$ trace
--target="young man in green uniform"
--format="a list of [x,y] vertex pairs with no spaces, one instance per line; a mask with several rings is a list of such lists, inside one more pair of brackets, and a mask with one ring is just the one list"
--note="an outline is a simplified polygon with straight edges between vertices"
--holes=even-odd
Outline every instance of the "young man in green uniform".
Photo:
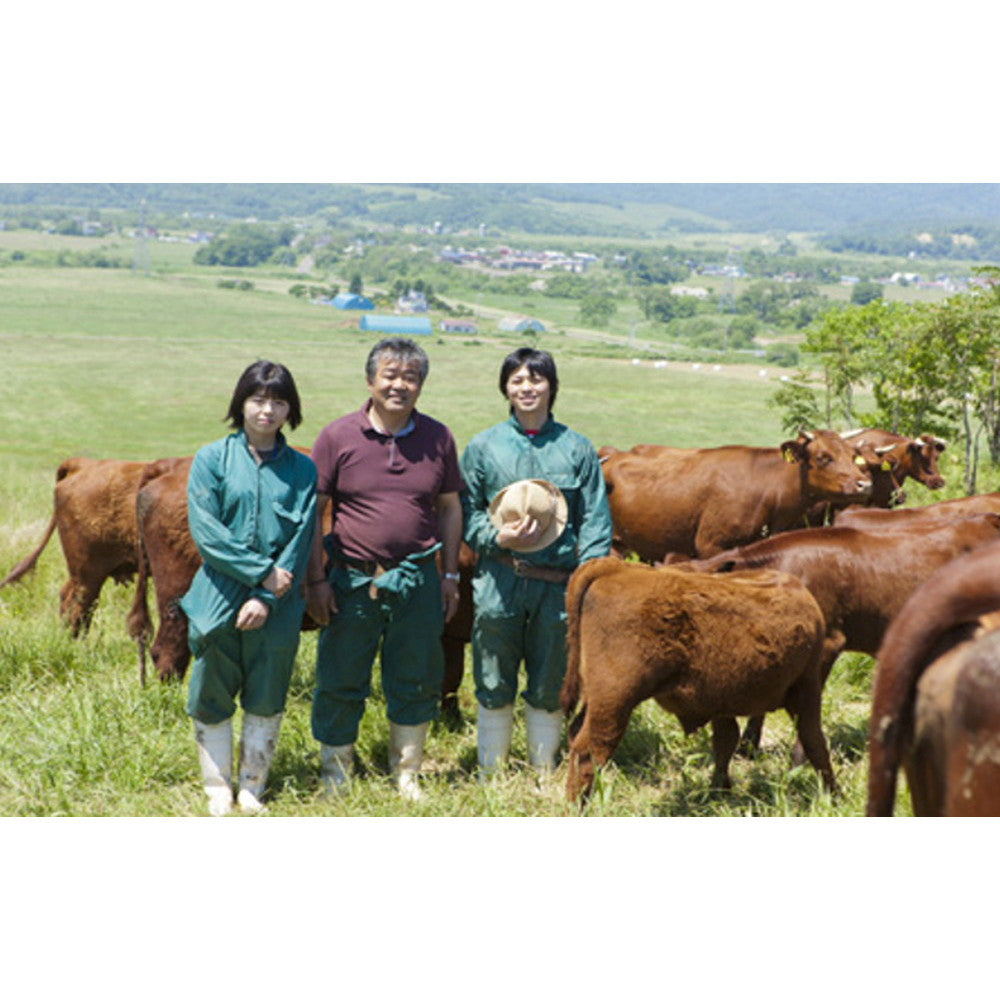
[[[460,482],[455,444],[447,427],[414,409],[429,368],[426,353],[409,339],[391,338],[377,343],[368,356],[366,375],[370,398],[360,410],[335,420],[321,431],[311,452],[318,471],[318,515],[330,506],[333,526],[323,545],[314,543],[308,576],[310,615],[323,626],[318,642],[312,732],[321,745],[321,775],[330,788],[346,783],[352,771],[353,750],[369,690],[373,659],[380,648],[381,677],[390,726],[389,762],[401,793],[412,800],[420,796],[417,779],[428,724],[438,713],[444,666],[440,637],[444,621],[453,615],[458,606],[458,557],[461,535]],[[441,575],[433,557],[440,548]]]
[[[499,388],[509,404],[510,418],[476,435],[465,449],[460,462],[463,484],[464,540],[479,555],[473,586],[475,613],[472,636],[474,681],[478,707],[478,752],[480,768],[488,775],[509,751],[519,663],[524,660],[527,679],[524,697],[529,762],[543,772],[553,768],[561,736],[562,716],[557,703],[565,671],[565,584],[572,571],[585,560],[609,554],[611,541],[611,520],[599,461],[591,442],[551,417],[559,383],[555,363],[547,352],[524,347],[510,354],[501,365]],[[529,513],[509,521],[495,515],[505,504],[504,490],[539,495],[525,480],[541,480],[557,489],[565,503],[565,526],[561,532]]]

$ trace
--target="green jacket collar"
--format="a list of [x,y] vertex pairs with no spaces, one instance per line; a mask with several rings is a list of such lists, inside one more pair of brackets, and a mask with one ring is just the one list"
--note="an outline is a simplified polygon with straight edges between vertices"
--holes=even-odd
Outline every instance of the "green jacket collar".
[[535,434],[531,435],[527,433],[514,414],[509,415],[508,422],[520,435],[537,439],[550,433],[556,424],[553,417],[550,413],[545,423]]

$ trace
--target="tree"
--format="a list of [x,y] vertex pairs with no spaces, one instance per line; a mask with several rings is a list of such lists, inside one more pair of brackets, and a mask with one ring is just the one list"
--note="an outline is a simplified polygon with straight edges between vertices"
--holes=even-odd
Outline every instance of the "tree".
[[883,290],[881,286],[875,282],[865,281],[859,281],[852,288],[850,300],[853,305],[864,305],[872,301],[882,299],[883,297]]
[[585,326],[600,327],[604,326],[617,310],[617,304],[613,298],[607,295],[589,295],[581,299],[579,309],[580,320]]
[[794,377],[783,383],[766,402],[770,408],[785,410],[781,419],[781,425],[784,432],[794,434],[801,428],[819,427],[822,422],[822,412],[816,392],[811,386],[812,379],[810,373],[804,370],[799,370]]
[[363,291],[363,280],[361,274],[357,272],[355,272],[350,279],[349,286],[349,293],[352,294],[361,295]]
[[680,296],[673,294],[668,286],[652,286],[640,290],[637,295],[637,302],[645,318],[667,323],[676,318],[689,317],[694,315],[697,310],[697,304],[695,298],[688,296]]
[[[945,360],[939,367],[946,412],[952,413],[959,424],[964,445],[964,486],[968,494],[975,493],[977,476],[978,440],[985,431],[988,443],[997,442],[1000,450],[1000,402],[997,395],[997,368],[1000,363],[994,333],[1000,314],[1000,295],[996,286],[1000,279],[1000,268],[977,269],[985,279],[984,287],[967,294],[956,295],[930,308],[929,347],[934,356]],[[992,443],[990,449],[991,458],[996,461]]]
[[849,426],[853,421],[853,394],[855,385],[861,382],[866,372],[865,338],[873,335],[872,326],[873,318],[870,313],[862,315],[864,309],[842,309],[825,313],[819,324],[806,331],[805,350],[818,356],[823,370],[825,397],[825,426],[832,427],[835,406],[839,408],[843,418]]
[[642,284],[667,284],[684,280],[690,275],[690,269],[685,263],[668,261],[660,252],[636,250],[629,254],[626,265],[626,272],[629,280]]
[[751,345],[759,329],[759,322],[753,316],[736,316],[730,322],[727,329],[727,346],[732,349],[746,348]]
[[267,261],[279,247],[288,245],[295,232],[288,226],[276,228],[260,224],[236,224],[224,233],[216,236],[197,250],[193,258],[195,263],[210,266],[251,267]]

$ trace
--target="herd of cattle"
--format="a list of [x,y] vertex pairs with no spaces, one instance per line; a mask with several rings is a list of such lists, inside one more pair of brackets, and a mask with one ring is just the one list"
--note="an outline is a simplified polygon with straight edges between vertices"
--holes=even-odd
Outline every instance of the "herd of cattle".
[[[650,698],[676,716],[687,734],[710,723],[714,758],[713,785],[729,787],[729,763],[741,740],[737,718],[748,718],[743,741],[758,748],[765,714],[783,707],[794,719],[798,739],[792,760],[808,760],[831,791],[837,787],[820,719],[823,687],[836,658],[846,650],[877,657],[869,735],[868,814],[892,815],[898,770],[903,767],[917,815],[1000,815],[1000,492],[899,509],[907,477],[935,490],[945,485],[937,464],[945,443],[927,433],[913,439],[874,429],[844,433],[814,429],[771,449],[737,446],[687,450],[655,445],[599,449],[614,527],[613,554],[582,565],[567,586],[568,660],[560,704],[570,719],[566,794],[572,800],[589,794],[596,770],[612,756],[637,705]],[[186,618],[177,604],[201,562],[187,529],[186,485],[191,458],[162,459],[151,463],[70,458],[57,469],[53,514],[41,543],[0,581],[0,588],[27,574],[57,530],[70,574],[60,593],[60,614],[75,636],[86,629],[104,581],[138,579],[126,626],[138,649],[140,677],[144,683],[147,649],[160,679],[183,677],[189,661]],[[454,719],[472,617],[471,578],[475,556],[463,545],[459,611],[442,635],[446,664],[441,710]],[[153,579],[160,622],[154,634],[148,608],[148,580]]]

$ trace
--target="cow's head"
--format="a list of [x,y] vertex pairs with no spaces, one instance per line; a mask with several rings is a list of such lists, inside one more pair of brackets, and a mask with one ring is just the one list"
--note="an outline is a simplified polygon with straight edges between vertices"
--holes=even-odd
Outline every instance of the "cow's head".
[[944,488],[945,481],[938,468],[938,456],[946,448],[946,442],[928,433],[924,433],[909,443],[908,449],[911,457],[911,470],[908,474],[927,488],[933,490]]
[[799,464],[807,493],[814,500],[867,499],[872,489],[872,482],[865,459],[857,453],[856,449],[832,430],[802,430],[796,439],[784,442],[780,447],[785,460]]
[[841,435],[855,451],[857,457],[856,461],[859,466],[863,463],[872,481],[872,492],[868,501],[871,506],[887,508],[897,506],[905,502],[906,496],[901,485],[906,476],[904,442],[877,445],[864,436],[864,432],[852,432]]

